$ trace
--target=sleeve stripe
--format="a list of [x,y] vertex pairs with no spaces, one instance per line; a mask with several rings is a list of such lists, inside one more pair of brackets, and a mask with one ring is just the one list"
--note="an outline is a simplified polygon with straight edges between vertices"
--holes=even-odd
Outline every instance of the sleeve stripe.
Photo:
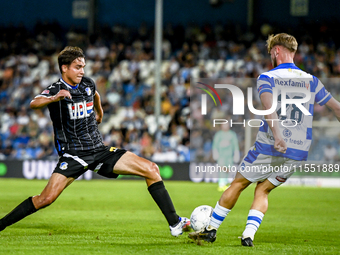
[[267,89],[263,89],[259,92],[259,96],[260,95],[265,92],[269,92],[269,93],[273,94],[272,90],[270,89],[269,89],[265,88]]
[[35,98],[43,97],[48,98],[52,96],[50,95],[44,95],[40,94],[34,97]]
[[269,81],[270,77],[266,75],[261,74],[258,78],[258,80]]
[[271,88],[273,87],[268,84],[263,84],[258,87],[260,88],[262,89],[263,88],[273,89]]
[[275,85],[273,81],[273,78],[266,75],[262,75],[264,74],[260,75],[258,78],[258,81],[262,81],[268,83],[268,85],[272,86],[270,87],[275,87]]
[[316,91],[317,87],[318,87],[319,81],[317,77],[313,76],[313,80],[314,81],[310,82],[311,86],[311,92],[315,92],[317,93],[320,91]]
[[[315,103],[322,105],[321,104],[328,96],[330,96],[330,95],[329,91],[324,98],[323,98],[318,102]],[[328,100],[327,99],[327,101],[328,101]]]

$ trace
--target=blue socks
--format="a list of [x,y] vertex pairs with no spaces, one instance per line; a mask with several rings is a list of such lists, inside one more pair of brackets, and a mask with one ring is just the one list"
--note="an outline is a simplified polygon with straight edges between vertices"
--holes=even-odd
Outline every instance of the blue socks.
[[214,229],[218,229],[219,227],[222,223],[225,218],[230,211],[230,210],[219,205],[218,201],[213,211],[211,219],[210,218],[210,223],[207,229],[209,230]]

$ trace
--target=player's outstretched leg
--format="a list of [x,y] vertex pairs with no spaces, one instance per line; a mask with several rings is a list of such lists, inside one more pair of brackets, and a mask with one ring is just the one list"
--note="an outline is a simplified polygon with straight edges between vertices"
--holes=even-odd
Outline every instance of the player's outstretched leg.
[[271,190],[272,190],[276,187],[268,179],[258,183],[255,189],[254,200],[248,215],[246,227],[242,235],[241,240],[241,244],[244,246],[253,247],[254,236],[258,229],[268,208],[268,196]]
[[185,228],[191,224],[188,218],[178,216],[168,192],[165,187],[159,172],[158,166],[154,163],[150,161],[140,157],[130,152],[126,152],[116,163],[113,171],[115,174],[126,175],[135,175],[140,176],[145,178],[148,188],[149,192],[167,220],[170,227],[170,231],[173,236],[177,236],[182,234]]
[[29,215],[37,211],[37,210],[34,206],[32,201],[32,197],[29,197],[29,198],[25,200],[15,208],[8,214],[0,220],[0,231],[4,230],[6,227],[11,225]]
[[60,194],[64,189],[66,187],[75,179],[69,178],[57,173],[53,173],[47,185],[40,195],[34,196],[29,198],[25,200],[4,217],[0,221],[0,231],[4,230],[7,227],[17,222],[35,212],[53,203]]
[[219,227],[222,223],[225,218],[234,206],[236,203],[241,193],[251,182],[246,179],[238,172],[234,180],[231,184],[229,188],[223,193],[220,199],[217,203],[213,211],[210,221],[209,226],[204,229],[203,231],[199,232],[190,233],[188,237],[196,241],[203,240],[209,242],[214,242],[216,239],[216,234]]

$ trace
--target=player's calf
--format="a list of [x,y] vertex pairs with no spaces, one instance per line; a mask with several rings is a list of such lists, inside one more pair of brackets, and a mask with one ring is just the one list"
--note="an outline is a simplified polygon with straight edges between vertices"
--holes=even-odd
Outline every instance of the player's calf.
[[168,222],[169,226],[174,226],[180,221],[180,217],[177,214],[169,194],[167,190],[165,188],[163,181],[159,181],[152,184],[148,187],[148,190],[150,194],[162,212]]
[[56,195],[51,194],[47,196],[41,195],[34,196],[32,199],[32,201],[37,209],[42,209],[52,204],[56,199],[57,198]]
[[4,217],[0,220],[0,231],[4,230],[7,227],[19,221],[29,215],[37,211],[32,201],[32,197],[29,197],[29,198],[25,200],[20,204]]
[[2,220],[0,220],[0,232],[6,228],[6,227],[2,222]]

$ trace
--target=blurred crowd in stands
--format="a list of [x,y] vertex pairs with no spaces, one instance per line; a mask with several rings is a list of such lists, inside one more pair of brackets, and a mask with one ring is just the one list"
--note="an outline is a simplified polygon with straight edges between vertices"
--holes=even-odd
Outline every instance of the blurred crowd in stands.
[[[182,162],[190,160],[190,153],[201,147],[204,157],[210,157],[211,142],[213,135],[208,124],[197,120],[190,108],[190,82],[195,79],[213,79],[221,83],[227,79],[236,78],[256,78],[261,73],[272,68],[265,44],[268,33],[289,32],[298,38],[299,46],[295,59],[296,65],[325,81],[326,88],[339,100],[340,94],[339,78],[340,74],[340,46],[331,35],[326,25],[315,27],[310,30],[296,30],[282,31],[267,24],[252,30],[243,29],[233,24],[228,24],[175,26],[171,24],[164,25],[164,37],[162,46],[163,62],[161,68],[162,74],[160,127],[157,129],[154,111],[154,66],[154,42],[153,29],[145,24],[135,29],[120,25],[100,27],[95,34],[89,36],[82,30],[72,27],[66,31],[57,23],[38,22],[33,30],[27,30],[24,25],[0,27],[0,160],[9,159],[55,159],[57,155],[54,147],[53,132],[47,109],[33,110],[29,108],[30,101],[46,87],[57,80],[60,76],[57,64],[57,55],[67,44],[81,47],[86,55],[86,64],[85,75],[93,79],[101,96],[104,112],[104,118],[100,128],[106,145],[125,148],[139,155],[158,162]],[[315,107],[315,119],[334,120],[326,107]],[[231,101],[222,108],[216,108],[214,113],[217,117],[231,115]],[[241,151],[243,151],[244,132],[237,130]],[[190,130],[195,127],[190,140]]]

